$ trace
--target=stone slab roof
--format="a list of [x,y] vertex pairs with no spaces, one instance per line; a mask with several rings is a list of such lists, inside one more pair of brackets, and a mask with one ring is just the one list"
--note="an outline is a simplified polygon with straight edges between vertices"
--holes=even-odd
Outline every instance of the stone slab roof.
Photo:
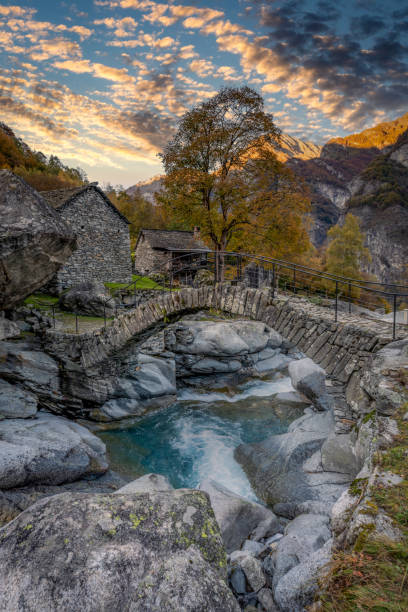
[[148,241],[150,245],[153,249],[164,250],[168,251],[209,250],[200,239],[195,238],[193,231],[169,230],[145,229],[141,229],[137,241],[136,248],[142,236],[144,236]]
[[89,184],[80,187],[65,189],[60,189],[48,191],[43,191],[39,192],[47,202],[51,206],[55,209],[59,210],[67,206],[81,194],[87,191],[95,190],[116,213],[128,224],[131,224],[128,220],[114,205],[102,190],[97,185]]

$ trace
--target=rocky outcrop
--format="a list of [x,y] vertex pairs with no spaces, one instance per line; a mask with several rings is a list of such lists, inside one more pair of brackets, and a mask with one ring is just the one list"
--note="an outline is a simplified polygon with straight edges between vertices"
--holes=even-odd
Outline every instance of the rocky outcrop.
[[19,177],[7,170],[0,170],[0,310],[11,308],[45,284],[72,253],[75,246],[75,238],[72,232],[59,216],[45,201],[40,195]]
[[304,358],[299,360],[293,361],[288,366],[289,373],[293,387],[309,399],[318,410],[322,411],[331,409],[333,402],[326,389],[326,372],[309,358]]
[[175,358],[178,376],[183,377],[194,376],[205,374],[234,373],[255,371],[262,372],[285,367],[290,360],[285,357],[272,361],[274,357],[278,357],[283,340],[280,335],[260,322],[241,320],[228,322],[224,321],[193,320],[189,319],[168,327],[164,334],[164,349],[173,353]]
[[174,359],[164,359],[136,352],[122,362],[122,376],[117,379],[112,392],[113,398],[104,403],[100,408],[95,408],[90,415],[93,419],[105,421],[118,420],[134,416],[140,416],[152,408],[164,407],[175,401],[176,391],[176,372]]
[[185,490],[116,495],[63,494],[39,502],[25,511],[0,531],[0,610],[15,610],[23,608],[28,611],[77,609],[79,601],[82,609],[94,612],[101,610],[167,611],[172,612],[205,610],[209,612],[239,612],[239,607],[226,583],[226,557],[218,527],[206,495],[200,491]]
[[6,380],[0,379],[0,420],[4,418],[26,418],[33,417],[37,412],[38,399],[35,395],[7,382]]
[[104,316],[109,317],[113,316],[115,309],[115,301],[110,294],[101,281],[95,280],[89,280],[73,286],[60,296],[59,301],[59,305],[62,309],[73,313],[103,317]]
[[20,328],[13,322],[5,318],[0,316],[0,341],[10,338],[17,337],[21,334]]
[[241,445],[235,450],[235,455],[247,474],[256,493],[263,501],[270,505],[281,503],[300,503],[306,500],[321,501],[331,505],[338,498],[356,474],[350,474],[348,465],[344,471],[336,463],[336,471],[332,471],[328,457],[334,453],[335,449],[326,449],[327,470],[322,463],[322,447],[328,437],[334,430],[334,420],[331,411],[319,414],[307,409],[306,414],[290,424],[288,433],[269,437],[258,443]]
[[243,543],[250,537],[252,533],[258,530],[258,537],[272,536],[280,531],[280,526],[277,518],[272,511],[261,505],[247,500],[233,493],[215,481],[207,480],[200,484],[200,489],[208,493],[215,516],[219,525],[223,539],[227,552],[231,552],[240,548]]
[[59,484],[76,480],[84,476],[100,475],[107,471],[108,466],[105,454],[105,444],[86,429],[75,422],[50,414],[39,412],[34,419],[7,419],[1,422],[0,449],[0,489],[8,489],[36,483],[51,484]]

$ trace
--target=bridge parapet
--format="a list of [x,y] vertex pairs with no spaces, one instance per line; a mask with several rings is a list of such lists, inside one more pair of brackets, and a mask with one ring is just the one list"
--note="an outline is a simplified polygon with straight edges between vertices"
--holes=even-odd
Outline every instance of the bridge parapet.
[[[213,287],[187,288],[180,291],[164,293],[132,310],[119,315],[113,322],[111,326],[83,334],[67,334],[52,330],[47,330],[46,341],[48,350],[57,356],[77,363],[86,371],[96,368],[122,349],[131,340],[168,317],[201,309],[214,309],[235,315],[262,321],[275,329],[323,368],[334,383],[346,388],[348,409],[344,406],[339,415],[345,421],[354,421],[353,410],[353,398],[358,391],[361,374],[373,354],[392,341],[392,323],[373,320],[356,315],[340,314],[335,323],[331,309],[316,305],[304,298],[272,297],[272,290],[244,288],[223,283]],[[407,333],[398,327],[397,338],[403,338]]]

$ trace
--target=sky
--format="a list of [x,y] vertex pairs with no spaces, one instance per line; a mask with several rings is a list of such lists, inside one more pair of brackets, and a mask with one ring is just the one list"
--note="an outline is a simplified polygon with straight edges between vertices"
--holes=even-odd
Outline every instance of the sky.
[[99,0],[63,1],[38,0],[33,2],[0,4],[0,119],[6,123],[34,149],[58,155],[65,164],[83,167],[91,180],[129,186],[163,172],[157,154],[171,137],[181,116],[195,105],[216,94],[221,88],[248,85],[263,95],[266,110],[272,113],[277,127],[293,136],[321,144],[335,136],[342,136],[400,116],[408,110],[408,7],[405,0],[272,0],[266,1],[228,0],[224,1],[200,0],[162,2],[150,0]]

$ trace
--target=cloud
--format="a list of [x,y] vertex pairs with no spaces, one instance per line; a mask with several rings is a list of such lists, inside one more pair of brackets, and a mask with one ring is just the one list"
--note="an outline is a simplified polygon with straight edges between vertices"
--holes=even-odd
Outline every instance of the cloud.
[[134,81],[134,77],[130,76],[126,68],[120,69],[104,65],[99,63],[92,63],[88,60],[81,59],[83,60],[75,60],[57,61],[53,63],[53,67],[63,70],[67,70],[74,73],[79,74],[89,73],[98,78],[106,79],[118,83],[130,83]]
[[120,38],[122,37],[126,37],[133,33],[136,28],[138,24],[132,17],[126,17],[121,19],[107,18],[95,20],[93,24],[98,25],[104,24],[108,29],[114,29],[114,35]]
[[215,68],[212,62],[207,60],[202,59],[193,60],[190,64],[190,69],[194,72],[196,72],[199,76],[203,77],[215,72]]
[[6,17],[13,16],[24,16],[31,15],[37,12],[35,8],[26,8],[18,6],[0,6],[0,16],[8,16]]

